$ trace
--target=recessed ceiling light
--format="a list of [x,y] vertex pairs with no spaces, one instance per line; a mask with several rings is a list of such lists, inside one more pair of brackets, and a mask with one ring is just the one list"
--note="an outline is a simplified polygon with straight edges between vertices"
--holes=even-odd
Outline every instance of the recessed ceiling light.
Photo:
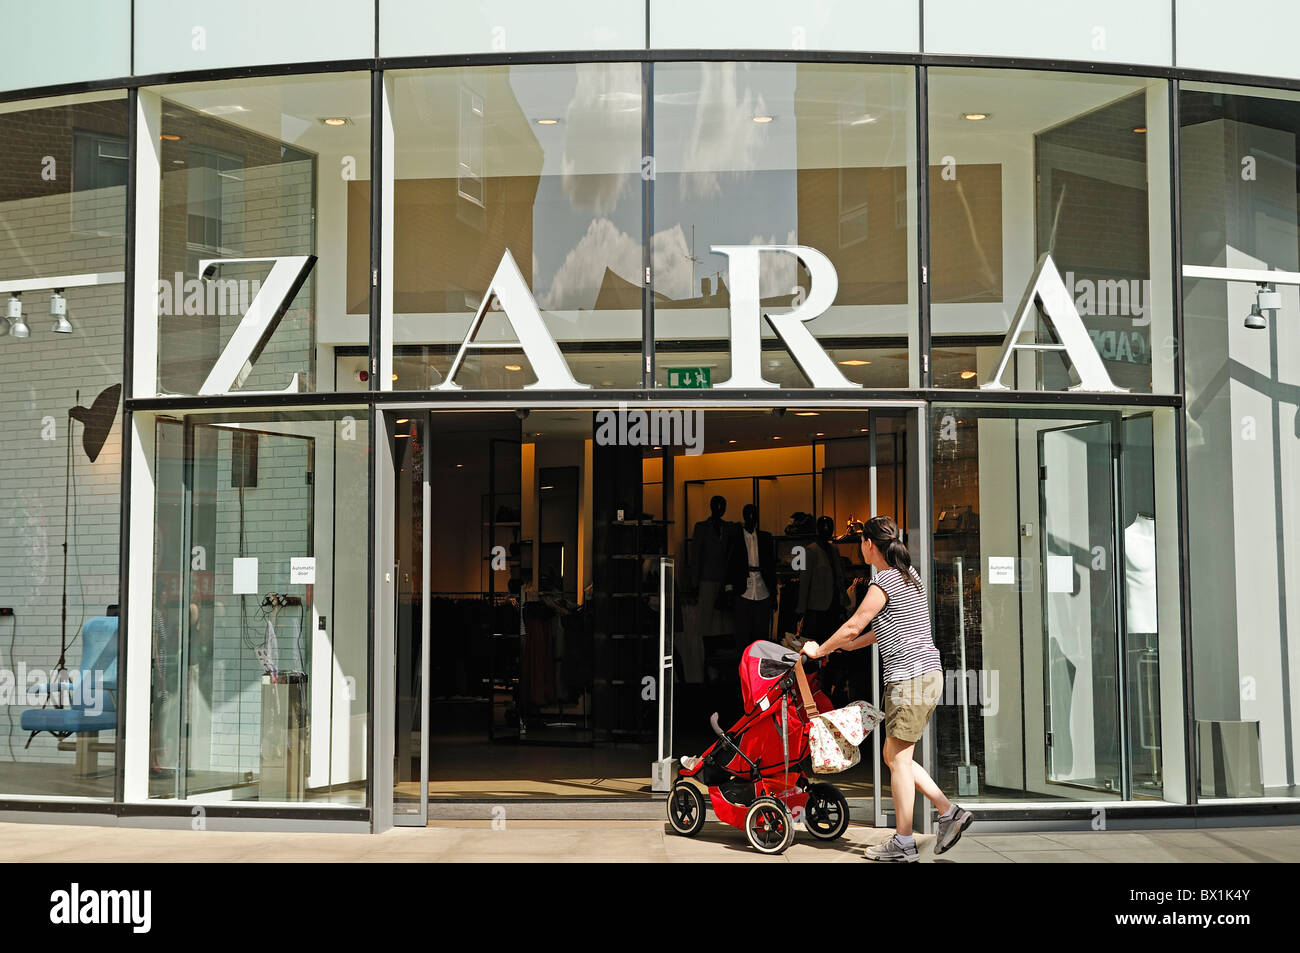
[[173,159],[172,164],[184,165],[186,161],[179,159]]
[[796,416],[805,417],[816,416],[820,414],[817,412],[807,411],[795,412]]
[[753,122],[761,124],[764,124],[772,122],[774,117],[770,115],[759,115],[753,117]]
[[982,112],[971,112],[967,113],[963,113],[961,117],[969,121],[982,121],[990,118],[990,114]]
[[776,435],[771,439],[776,440],[781,440],[782,438],[781,436],[777,435]]
[[824,437],[826,433],[822,432],[818,432],[814,435],[820,437]]
[[1143,126],[1133,127],[1132,132],[1136,134],[1145,134],[1147,131],[1147,127]]
[[402,424],[409,423],[409,418],[403,418],[396,420],[396,424]]
[[737,442],[736,439],[729,439],[728,442],[730,444],[734,444]]
[[324,117],[321,120],[324,125],[336,127],[351,124],[351,120],[345,117]]
[[504,366],[506,370],[511,371],[518,371],[522,370],[522,366],[517,364],[508,364]]
[[456,466],[456,468],[463,468],[464,465],[462,463],[458,463],[454,466]]
[[164,141],[174,142],[175,141],[179,141],[181,137],[177,135],[173,134],[160,134],[160,139]]
[[962,380],[971,380],[977,376],[977,372],[972,370],[965,370],[961,372],[960,376]]
[[838,362],[842,366],[847,366],[851,367],[864,366],[871,364],[872,361],[856,359],[850,359]]
[[559,120],[554,118],[543,118],[536,120],[537,124],[542,125],[553,125],[558,124]]
[[865,433],[869,432],[869,428],[860,428],[860,432]]

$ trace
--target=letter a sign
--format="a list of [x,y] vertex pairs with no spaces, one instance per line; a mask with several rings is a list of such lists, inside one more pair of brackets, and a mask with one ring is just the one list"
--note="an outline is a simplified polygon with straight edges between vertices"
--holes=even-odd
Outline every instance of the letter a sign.
[[[511,253],[506,249],[445,380],[434,390],[461,390],[454,379],[463,364],[468,349],[503,349],[524,350],[537,379],[522,389],[588,389],[590,385],[576,382],[554,339],[546,327],[530,291]],[[500,303],[502,312],[514,330],[519,341],[475,341],[494,293]]]
[[[990,382],[980,385],[984,390],[1010,390],[1002,381],[1008,364],[1017,351],[1063,351],[1070,361],[1079,381],[1067,390],[1108,393],[1126,393],[1129,389],[1117,387],[1110,378],[1086,329],[1072,297],[1049,254],[1040,257],[1016,316],[1003,342],[999,364]],[[1030,335],[1036,303],[1054,330],[1060,343],[1020,343],[1020,339],[1027,329]]]

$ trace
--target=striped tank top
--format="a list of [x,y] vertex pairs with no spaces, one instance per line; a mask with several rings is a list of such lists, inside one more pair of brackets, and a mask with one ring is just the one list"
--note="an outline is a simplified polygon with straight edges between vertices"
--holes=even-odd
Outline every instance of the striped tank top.
[[[880,587],[887,596],[887,603],[870,625],[876,634],[882,662],[885,684],[908,680],[943,668],[941,658],[933,640],[928,603],[924,589],[913,585],[899,570],[892,568],[876,572],[872,584]],[[920,585],[920,578],[915,569],[910,569],[911,577]]]

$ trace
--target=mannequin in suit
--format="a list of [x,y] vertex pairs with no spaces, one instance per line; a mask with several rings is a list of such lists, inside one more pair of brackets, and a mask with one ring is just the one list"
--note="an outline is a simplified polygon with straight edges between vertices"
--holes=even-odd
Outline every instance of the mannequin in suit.
[[694,525],[690,554],[690,583],[695,595],[694,625],[687,627],[683,639],[679,641],[684,669],[683,681],[700,683],[705,680],[704,663],[704,638],[727,632],[728,622],[722,610],[725,593],[728,551],[732,543],[732,526],[724,520],[727,502],[723,496],[714,496],[710,501],[710,516]]
[[727,580],[734,596],[735,643],[738,652],[758,639],[770,639],[771,615],[776,590],[775,549],[771,534],[758,529],[758,509],[753,503],[745,505],[742,511],[743,523],[736,527],[728,559],[729,570]]

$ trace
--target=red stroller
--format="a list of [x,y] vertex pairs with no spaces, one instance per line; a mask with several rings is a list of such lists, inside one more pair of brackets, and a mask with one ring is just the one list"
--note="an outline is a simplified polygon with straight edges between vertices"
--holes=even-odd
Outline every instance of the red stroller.
[[697,759],[686,759],[667,801],[669,823],[677,833],[693,837],[703,828],[706,804],[700,786],[706,787],[716,817],[725,823],[744,830],[751,846],[765,854],[780,854],[793,842],[793,820],[800,816],[812,837],[830,841],[843,835],[850,821],[846,797],[834,785],[810,782],[809,716],[834,707],[819,687],[818,672],[804,674],[801,656],[769,641],[755,641],[743,652],[739,669],[745,713],[729,731],[722,731],[715,712],[710,720],[718,740]]

